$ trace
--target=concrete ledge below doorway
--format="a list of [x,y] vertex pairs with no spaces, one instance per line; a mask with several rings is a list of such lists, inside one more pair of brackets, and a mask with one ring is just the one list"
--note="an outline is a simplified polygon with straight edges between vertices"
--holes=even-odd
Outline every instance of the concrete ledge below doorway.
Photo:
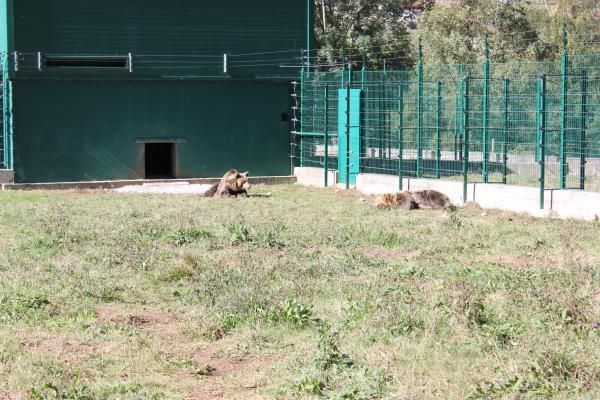
[[[104,181],[74,182],[40,183],[4,184],[0,185],[2,190],[58,190],[81,189],[115,189],[127,186],[136,185],[166,183],[164,184],[173,183],[206,184],[213,184],[219,182],[221,178],[193,178],[191,179],[155,180],[126,180]],[[292,184],[297,182],[296,176],[258,176],[249,178],[252,185],[263,184],[269,185],[288,184]]]

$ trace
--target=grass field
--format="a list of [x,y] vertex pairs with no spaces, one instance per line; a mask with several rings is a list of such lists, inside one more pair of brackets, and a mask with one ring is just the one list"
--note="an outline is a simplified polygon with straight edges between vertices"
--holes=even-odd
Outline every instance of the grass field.
[[105,191],[29,192],[0,192],[0,399],[380,399],[599,398],[600,389],[600,223],[536,219],[521,215],[465,208],[449,215],[435,211],[385,211],[374,209],[356,193],[278,186],[253,190],[263,196],[234,200],[205,199],[195,196],[120,194]]

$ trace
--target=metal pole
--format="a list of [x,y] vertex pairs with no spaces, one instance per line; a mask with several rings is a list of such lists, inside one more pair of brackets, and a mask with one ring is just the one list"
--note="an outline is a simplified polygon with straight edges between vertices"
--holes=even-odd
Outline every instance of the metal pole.
[[462,83],[463,91],[463,98],[462,102],[463,106],[463,175],[463,202],[467,203],[468,170],[469,172],[469,76],[467,75],[463,80],[463,85]]
[[[302,106],[304,99],[304,88],[306,83],[304,75],[304,65],[301,70],[300,89],[300,99],[299,103],[300,115],[300,132],[304,131],[304,126],[303,122],[304,118],[304,111]],[[300,147],[300,167],[304,167],[304,142],[303,135],[300,135],[300,139],[299,143]]]
[[329,86],[325,85],[324,94],[324,108],[325,116],[324,125],[325,123],[324,130],[324,136],[325,134],[324,143],[324,187],[327,188],[328,186],[328,174],[329,170],[328,166],[329,162],[328,152],[329,142],[329,131],[328,127],[329,121],[329,116],[328,93],[328,87]]
[[567,79],[566,79],[568,63],[567,46],[567,36],[566,23],[563,26],[563,49],[561,67],[561,111],[560,134],[560,147],[559,154],[560,162],[559,166],[560,186],[561,190],[566,188],[566,142],[567,100]]
[[502,169],[502,180],[503,184],[507,184],[507,176],[508,146],[508,137],[509,115],[508,99],[509,97],[509,86],[510,80],[505,78],[504,80],[503,103],[504,103],[503,118],[503,142],[502,146],[503,150],[503,156],[502,160],[503,164]]
[[439,81],[437,81],[437,85],[436,110],[436,178],[439,179],[441,178],[440,168],[441,164],[441,134],[440,130],[441,118],[441,87],[442,83]]
[[539,143],[538,141],[540,158],[539,162],[540,168],[540,209],[544,209],[545,179],[545,163],[546,129],[546,76],[542,75],[538,80],[537,103],[538,104],[539,124],[538,130],[539,132]]
[[7,76],[8,72],[7,68],[8,66],[8,62],[7,55],[1,54],[0,55],[2,63],[1,91],[2,99],[2,128],[3,150],[2,159],[0,159],[0,169],[9,169],[9,151],[8,128],[8,90],[7,83],[8,81]]
[[348,63],[348,77],[347,81],[346,104],[346,125],[345,129],[346,139],[346,189],[348,190],[350,187],[350,160],[351,162],[350,151],[351,148],[350,143],[350,133],[351,115],[350,111],[351,105],[351,95],[352,73],[352,68],[351,63]]
[[5,131],[5,135],[8,135],[9,139],[8,165],[7,166],[8,169],[13,170],[14,168],[14,132],[13,109],[13,80],[8,79],[8,117],[8,131]]
[[292,84],[293,92],[291,96],[293,100],[292,106],[292,110],[293,114],[291,131],[292,135],[290,143],[290,175],[294,175],[294,170],[296,147],[296,138],[298,133],[297,124],[299,122],[298,117],[299,106],[300,106],[298,99],[297,87],[298,83],[297,81],[293,81]]
[[586,135],[587,101],[587,70],[583,70],[581,78],[581,110],[580,125],[581,129],[580,134],[580,189],[585,191],[586,169]]
[[366,71],[366,60],[364,56],[363,57],[361,72],[361,89],[363,90],[365,89]]
[[14,51],[13,55],[14,59],[14,72],[18,72],[19,70],[19,56],[17,51]]
[[399,87],[399,111],[398,148],[399,152],[398,156],[399,162],[399,190],[402,191],[403,189],[403,151],[404,147],[403,145],[404,111],[404,86],[401,80]]
[[458,136],[460,131],[459,126],[459,118],[461,118],[460,113],[460,107],[459,103],[460,99],[460,96],[455,96],[454,115],[454,141],[453,145],[454,157],[454,161],[458,161]]
[[482,142],[482,177],[484,183],[488,183],[488,159],[489,155],[488,144],[488,124],[489,102],[490,67],[489,57],[488,40],[487,34],[486,33],[484,45],[485,51],[484,74],[483,110],[483,119]]
[[422,141],[423,119],[423,73],[422,52],[422,48],[421,41],[419,38],[418,52],[419,50],[418,72],[418,85],[417,89],[418,93],[417,95],[418,99],[417,109],[417,135],[416,139],[417,155],[416,174],[417,178],[421,178],[422,160]]
[[463,160],[463,146],[461,142],[462,138],[463,125],[464,121],[462,114],[463,106],[463,93],[464,89],[463,85],[464,77],[463,64],[460,64],[459,69],[459,83],[457,99],[457,110],[456,110],[458,117],[457,116],[458,128],[455,138],[455,147],[459,157],[454,159]]
[[[313,17],[312,13],[314,5],[314,2],[311,0],[307,0],[307,9],[306,32],[306,56],[307,54],[306,62],[308,67],[310,64],[310,59],[312,40],[313,28],[312,30],[313,24]],[[307,76],[310,76],[310,66],[307,69]]]

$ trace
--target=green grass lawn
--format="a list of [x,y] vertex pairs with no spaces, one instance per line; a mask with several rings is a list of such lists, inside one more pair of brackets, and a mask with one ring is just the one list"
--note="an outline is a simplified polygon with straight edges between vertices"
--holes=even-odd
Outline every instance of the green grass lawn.
[[600,223],[537,219],[522,215],[466,208],[449,215],[435,211],[381,211],[355,193],[279,186],[254,189],[263,196],[233,200],[206,199],[195,196],[118,194],[105,191],[0,192],[0,399],[315,399],[388,399],[599,398],[600,382]]

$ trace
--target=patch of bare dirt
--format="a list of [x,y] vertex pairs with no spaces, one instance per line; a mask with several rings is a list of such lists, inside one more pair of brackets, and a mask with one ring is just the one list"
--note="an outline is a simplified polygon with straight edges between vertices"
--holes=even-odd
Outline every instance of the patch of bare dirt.
[[129,325],[157,336],[161,339],[164,345],[164,351],[174,356],[185,357],[190,357],[198,367],[197,370],[181,372],[187,375],[194,374],[200,384],[192,389],[186,399],[190,400],[207,399],[242,399],[259,398],[257,391],[260,385],[260,381],[266,374],[272,361],[267,358],[255,356],[237,356],[231,357],[223,356],[224,350],[235,345],[225,337],[207,345],[201,344],[183,334],[178,320],[169,314],[148,309],[125,310],[114,306],[105,306],[96,310],[99,319]]
[[20,394],[12,393],[5,389],[0,388],[0,399],[5,400],[23,400],[27,397],[24,394]]
[[227,358],[218,356],[220,344],[213,344],[206,348],[200,349],[192,354],[193,360],[200,365],[204,366],[200,372],[203,378],[201,387],[195,388],[187,395],[186,400],[211,399],[237,399],[260,398],[258,391],[261,380],[268,371],[268,365],[272,363],[271,359],[255,356]]
[[417,255],[401,248],[387,248],[375,245],[370,245],[368,246],[364,246],[360,248],[360,253],[367,257],[371,257],[379,259],[392,260],[405,260],[414,259]]
[[137,328],[147,330],[157,334],[163,337],[168,337],[173,338],[182,336],[178,322],[170,315],[146,309],[126,311],[121,308],[112,306],[103,306],[96,310],[98,319],[123,324],[130,325]]
[[534,265],[540,263],[534,258],[530,257],[513,255],[509,254],[505,255],[485,257],[480,261],[493,264],[500,264],[500,265],[518,269],[523,268],[528,268]]
[[[76,338],[63,337],[45,333],[41,334],[32,335],[26,332],[19,332],[15,334],[15,339],[21,348],[25,350],[26,352],[51,355],[56,359],[63,363],[68,364],[84,361],[94,356],[94,354],[103,350],[93,345],[83,342]],[[5,399],[0,396],[0,399]]]

